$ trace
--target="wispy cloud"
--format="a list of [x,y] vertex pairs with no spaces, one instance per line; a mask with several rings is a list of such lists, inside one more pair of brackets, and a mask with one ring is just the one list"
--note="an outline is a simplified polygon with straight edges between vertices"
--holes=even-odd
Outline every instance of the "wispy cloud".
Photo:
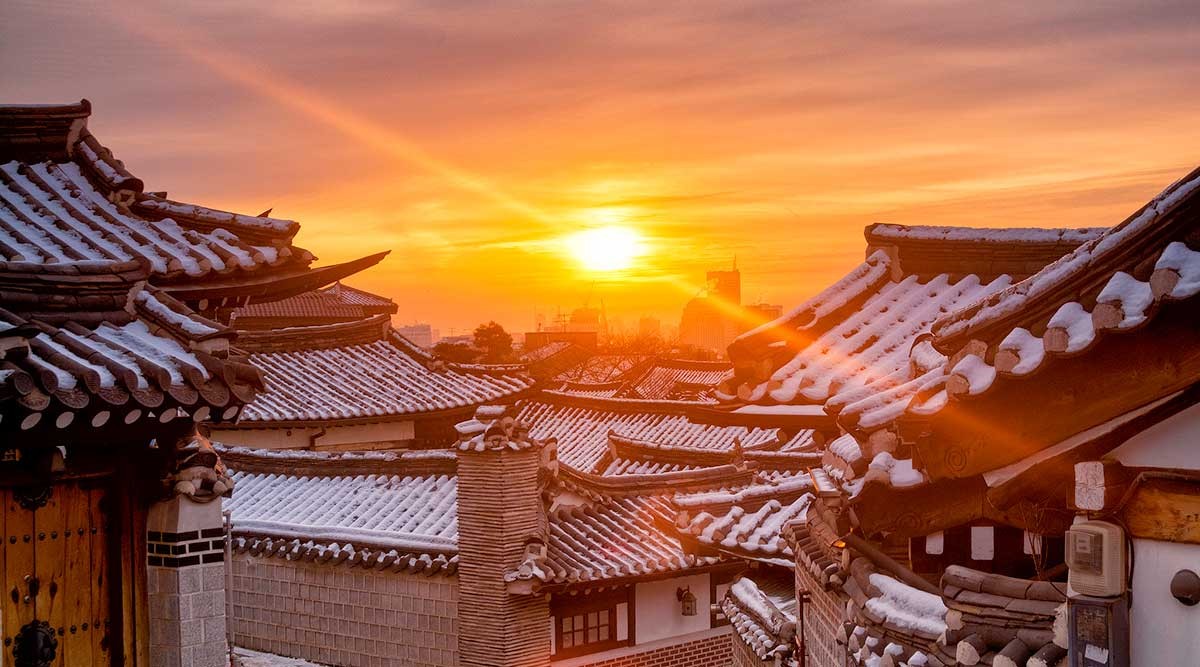
[[[669,286],[738,255],[748,293],[786,304],[804,297],[862,258],[862,225],[881,219],[909,224],[1052,225],[1112,224],[1192,164],[1200,152],[1194,112],[1200,102],[1200,9],[1192,2],[1091,3],[909,1],[808,3],[780,0],[749,2],[376,1],[149,2],[117,21],[109,3],[13,0],[0,6],[0,93],[7,101],[93,100],[92,129],[156,189],[219,206],[256,211],[270,206],[305,223],[301,240],[329,261],[392,246],[392,258],[360,280],[396,298],[411,315],[463,327],[488,317],[527,327],[536,308],[569,307],[600,289],[611,312],[654,312],[672,320],[686,297]],[[589,223],[588,210],[620,207],[656,248],[634,279],[596,286],[556,249],[555,239]]]

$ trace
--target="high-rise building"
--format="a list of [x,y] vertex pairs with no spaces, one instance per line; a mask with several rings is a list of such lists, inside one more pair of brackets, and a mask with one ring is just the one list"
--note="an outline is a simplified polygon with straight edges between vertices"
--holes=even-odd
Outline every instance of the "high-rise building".
[[735,263],[731,270],[714,270],[706,273],[706,289],[703,295],[691,299],[685,306],[680,323],[679,338],[681,343],[724,354],[725,349],[740,330],[741,310],[740,304],[741,294],[740,273]]

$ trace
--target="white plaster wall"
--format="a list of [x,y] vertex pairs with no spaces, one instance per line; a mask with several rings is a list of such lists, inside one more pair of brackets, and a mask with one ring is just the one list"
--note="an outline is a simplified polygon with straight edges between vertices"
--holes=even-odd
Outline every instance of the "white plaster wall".
[[[710,581],[708,573],[635,584],[635,639],[638,645],[669,637],[707,630],[710,625]],[[697,601],[697,612],[695,616],[686,617],[681,614],[681,604],[675,595],[679,587],[689,587]]]
[[350,425],[329,427],[323,435],[317,437],[314,443],[318,446],[330,446],[357,443],[367,443],[410,440],[415,437],[415,430],[414,423],[410,421]]
[[1126,466],[1133,467],[1153,467],[1200,470],[1200,448],[1195,447],[1200,441],[1200,403],[1186,409],[1166,420],[1155,425],[1131,438],[1111,453],[1105,458],[1114,458]]
[[394,441],[408,441],[415,438],[415,427],[412,421],[334,426],[327,427],[323,434],[319,428],[311,427],[249,429],[243,428],[231,429],[213,428],[210,436],[212,440],[228,445],[272,449],[286,449],[307,448],[313,445],[329,447],[361,443],[376,443]]
[[210,440],[231,446],[242,446],[254,448],[277,449],[287,449],[306,448],[310,446],[312,435],[320,431],[314,428],[272,429],[223,429],[214,427],[211,431]]
[[1131,664],[1161,667],[1185,667],[1196,665],[1200,651],[1200,605],[1189,607],[1178,602],[1170,593],[1170,582],[1175,573],[1182,569],[1190,569],[1200,574],[1200,545],[1173,543],[1152,540],[1134,539],[1135,568],[1133,580],[1133,606],[1131,612]]

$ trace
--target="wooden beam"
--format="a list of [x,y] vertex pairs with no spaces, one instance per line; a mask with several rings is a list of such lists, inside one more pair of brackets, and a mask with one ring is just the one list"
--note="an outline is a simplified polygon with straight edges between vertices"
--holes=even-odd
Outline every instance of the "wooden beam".
[[[1063,500],[1062,488],[1067,488],[1069,496],[1073,478],[1079,484],[1077,463],[1099,458],[1116,448],[1135,435],[1195,404],[1200,401],[1200,384],[1177,394],[1117,417],[1110,421],[1074,435],[1022,461],[1000,470],[994,471],[985,476],[989,482],[988,500],[996,507],[1003,510],[1021,501],[1039,501],[1051,499],[1057,503]],[[1006,474],[1012,474],[1006,480],[995,481]]]
[[1200,477],[1193,479],[1173,479],[1148,476],[1155,473],[1144,473],[1139,479],[1131,496],[1120,512],[1121,519],[1133,537],[1183,543],[1200,544]]

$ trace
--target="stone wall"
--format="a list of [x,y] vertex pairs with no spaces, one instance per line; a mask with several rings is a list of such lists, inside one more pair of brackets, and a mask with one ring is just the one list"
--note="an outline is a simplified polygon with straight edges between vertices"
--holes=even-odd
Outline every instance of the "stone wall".
[[809,667],[843,667],[846,663],[846,647],[838,643],[836,639],[838,631],[842,625],[845,600],[831,592],[824,590],[820,583],[813,578],[807,568],[798,566],[795,570],[796,574],[798,600],[801,593],[808,592],[809,600],[803,604],[803,648],[807,653]]
[[149,640],[152,667],[223,667],[228,664],[228,648],[226,640],[226,612],[224,554],[224,542],[220,501],[198,503],[181,496],[151,505],[147,521],[147,581]]
[[234,643],[239,646],[341,667],[444,667],[457,665],[457,582],[455,576],[426,575],[368,570],[350,566],[258,557],[243,554],[234,556],[232,594]]

